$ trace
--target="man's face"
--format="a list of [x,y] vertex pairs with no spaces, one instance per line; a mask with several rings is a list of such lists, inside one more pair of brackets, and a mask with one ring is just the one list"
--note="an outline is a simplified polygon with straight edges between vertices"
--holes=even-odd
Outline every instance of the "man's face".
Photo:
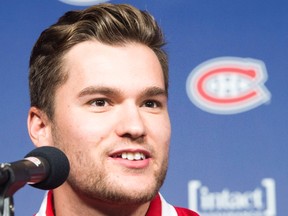
[[90,199],[97,199],[109,201],[143,203],[152,198],[162,185],[167,169],[170,135],[170,124],[167,107],[167,98],[161,66],[154,52],[149,48],[141,44],[131,43],[124,46],[108,46],[95,41],[87,41],[74,46],[64,57],[64,72],[70,74],[67,82],[57,89],[55,97],[55,113],[52,125],[53,145],[57,146],[67,154],[71,165],[70,175],[67,182],[77,193]]

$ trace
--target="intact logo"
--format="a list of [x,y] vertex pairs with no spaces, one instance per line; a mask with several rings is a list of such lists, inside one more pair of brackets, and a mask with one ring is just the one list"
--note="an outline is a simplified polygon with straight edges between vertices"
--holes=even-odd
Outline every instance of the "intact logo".
[[201,181],[194,180],[190,181],[188,185],[189,203],[189,208],[197,212],[202,216],[276,216],[276,200],[275,183],[274,179],[266,178],[261,181],[261,185],[251,190],[242,192],[238,191],[231,191],[226,188],[219,192],[211,192],[207,186],[202,185]]
[[270,101],[271,96],[264,84],[268,78],[265,65],[262,61],[249,58],[241,58],[224,57],[220,58],[216,58],[205,62],[196,67],[190,74],[187,80],[186,87],[187,93],[190,99],[196,106],[205,111],[216,114],[235,114],[250,110]]
[[110,0],[58,0],[60,1],[67,4],[78,6],[88,6],[96,4],[106,2]]

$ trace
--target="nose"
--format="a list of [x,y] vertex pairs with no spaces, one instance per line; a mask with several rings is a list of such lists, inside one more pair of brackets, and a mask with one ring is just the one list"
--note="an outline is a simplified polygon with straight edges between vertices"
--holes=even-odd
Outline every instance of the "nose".
[[119,136],[129,138],[135,140],[141,138],[143,138],[146,134],[145,124],[144,121],[140,108],[133,104],[134,105],[131,105],[123,106],[121,110],[118,114],[119,120],[118,124],[116,128],[116,132]]

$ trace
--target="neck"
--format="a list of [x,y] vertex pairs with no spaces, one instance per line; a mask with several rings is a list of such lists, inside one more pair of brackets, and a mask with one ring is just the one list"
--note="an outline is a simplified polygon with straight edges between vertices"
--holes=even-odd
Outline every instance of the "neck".
[[87,198],[75,193],[70,187],[70,186],[65,183],[62,186],[54,190],[53,191],[53,198],[54,202],[55,216],[67,216],[65,215],[74,216],[82,215],[93,216],[136,216],[141,216],[145,215],[148,210],[150,202],[142,204],[121,204],[99,200],[91,199]]

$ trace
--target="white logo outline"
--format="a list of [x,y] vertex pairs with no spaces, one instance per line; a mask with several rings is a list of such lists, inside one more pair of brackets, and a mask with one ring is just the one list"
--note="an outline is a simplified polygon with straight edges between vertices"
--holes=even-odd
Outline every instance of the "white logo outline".
[[[236,114],[250,110],[270,101],[271,95],[267,88],[264,85],[268,78],[268,77],[265,65],[262,61],[250,58],[230,57],[220,57],[205,61],[192,70],[187,79],[186,84],[186,91],[188,96],[192,103],[196,105],[199,108],[207,112],[217,114]],[[222,92],[222,98],[218,96],[209,95],[209,85],[212,86],[211,82],[212,78],[219,76],[222,80],[222,87],[225,76],[232,80],[234,85],[238,78],[239,79],[244,90],[240,93],[234,91],[234,95],[225,98]],[[237,87],[229,85],[232,87],[235,89]],[[211,92],[211,87],[210,88],[210,94]]]

